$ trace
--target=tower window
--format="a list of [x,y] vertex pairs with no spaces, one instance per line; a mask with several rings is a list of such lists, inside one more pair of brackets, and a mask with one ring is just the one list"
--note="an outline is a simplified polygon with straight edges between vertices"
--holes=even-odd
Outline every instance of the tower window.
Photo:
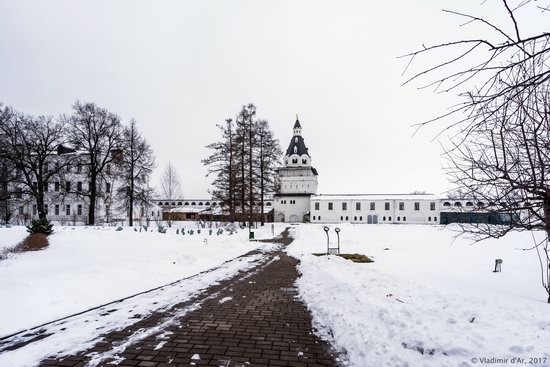
[[315,210],[319,210],[320,209],[320,205],[317,201],[315,204]]
[[386,202],[385,205],[385,210],[388,211],[390,210],[390,203]]
[[294,146],[294,153],[297,153],[297,148],[298,147]]
[[342,209],[343,211],[347,210],[347,203],[343,202],[345,203],[342,203]]
[[431,202],[430,205],[430,210],[433,211],[435,210],[435,202]]
[[415,211],[419,211],[420,209],[420,204],[419,202],[415,202],[414,205],[414,209]]
[[293,159],[292,162],[293,164],[297,164],[298,162],[298,160],[297,159]]
[[305,164],[307,164],[307,159],[302,159],[302,163]]
[[333,210],[333,204],[334,203],[330,202],[328,204],[328,210]]
[[400,202],[399,205],[399,209],[400,211],[404,210],[404,202]]
[[370,204],[370,210],[375,210],[375,204],[376,203],[372,202]]
[[296,142],[294,143],[298,143],[298,137],[295,137],[294,141]]
[[362,203],[358,202],[356,204],[356,210],[361,210],[361,204]]

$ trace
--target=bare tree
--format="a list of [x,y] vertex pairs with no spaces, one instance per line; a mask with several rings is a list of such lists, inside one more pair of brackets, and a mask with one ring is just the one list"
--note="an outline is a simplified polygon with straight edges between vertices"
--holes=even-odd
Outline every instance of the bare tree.
[[257,134],[259,135],[258,152],[258,169],[257,169],[260,185],[259,191],[261,216],[261,225],[264,226],[264,214],[265,198],[274,194],[277,190],[276,174],[275,169],[279,164],[282,151],[278,140],[274,137],[273,133],[270,129],[269,124],[267,120],[259,120],[257,124]]
[[167,221],[170,228],[172,224],[172,215],[175,205],[172,205],[172,200],[176,200],[182,198],[183,193],[182,188],[181,180],[175,169],[169,161],[161,179],[161,193],[169,204],[163,206],[163,211],[167,213]]
[[[548,243],[550,232],[550,88],[550,33],[546,32],[525,36],[521,30],[521,11],[540,10],[542,17],[547,19],[540,24],[549,24],[549,3],[543,4],[529,0],[515,1],[503,0],[501,9],[509,20],[509,24],[494,24],[483,17],[447,10],[446,12],[465,19],[466,23],[486,26],[493,36],[468,38],[427,47],[404,56],[410,57],[408,68],[416,58],[423,55],[433,55],[442,50],[450,52],[447,59],[439,60],[433,65],[414,73],[405,83],[421,82],[421,88],[434,87],[437,92],[457,92],[463,100],[448,112],[418,125],[420,127],[437,120],[447,121],[443,130],[449,134],[449,142],[445,154],[449,162],[448,170],[461,195],[490,204],[482,209],[498,217],[497,225],[479,223],[463,226],[463,230],[474,234],[478,240],[500,237],[512,231],[541,229],[546,235],[544,240],[536,243],[530,248],[536,250],[539,258],[543,284],[550,304],[550,249]],[[420,81],[429,78],[427,82]]]
[[102,175],[108,166],[112,163],[117,163],[121,161],[124,153],[121,148],[121,137],[122,133],[119,116],[93,103],[80,103],[78,100],[73,106],[73,114],[69,116],[62,116],[61,121],[65,122],[68,127],[67,132],[69,140],[76,148],[84,154],[85,158],[85,163],[89,180],[89,190],[79,192],[78,194],[88,199],[89,207],[88,222],[93,225],[96,221],[96,213],[97,203],[101,188],[101,179]]
[[20,194],[32,197],[35,203],[39,219],[46,219],[45,192],[48,191],[50,180],[58,175],[70,162],[70,158],[58,154],[58,148],[65,141],[64,128],[64,123],[54,121],[52,117],[46,116],[33,117],[11,110],[9,117],[2,122],[0,129],[6,149],[4,154],[5,160],[9,161],[15,172],[10,178],[10,184],[15,186]]
[[137,203],[141,208],[148,207],[151,201],[152,191],[149,185],[149,180],[155,165],[155,158],[152,150],[150,146],[143,136],[138,131],[135,120],[133,118],[127,127],[124,128],[122,136],[124,153],[119,164],[120,177],[123,184],[120,187],[117,194],[120,199],[123,206],[127,209],[129,220],[129,225],[133,227],[134,211],[134,207]]

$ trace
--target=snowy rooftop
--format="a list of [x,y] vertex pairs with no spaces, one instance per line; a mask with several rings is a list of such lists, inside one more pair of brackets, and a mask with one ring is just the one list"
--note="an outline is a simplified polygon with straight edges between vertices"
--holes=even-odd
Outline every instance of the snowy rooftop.
[[320,200],[324,201],[335,200],[440,200],[439,196],[432,194],[321,194],[312,196],[312,200]]

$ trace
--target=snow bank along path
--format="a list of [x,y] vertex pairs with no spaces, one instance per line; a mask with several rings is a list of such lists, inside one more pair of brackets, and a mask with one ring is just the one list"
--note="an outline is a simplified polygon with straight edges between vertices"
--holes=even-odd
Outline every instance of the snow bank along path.
[[[42,251],[22,253],[0,263],[0,337],[8,335],[100,305],[184,278],[219,265],[256,248],[257,244],[247,240],[248,231],[239,231],[235,234],[208,235],[208,229],[203,229],[199,235],[195,223],[193,236],[176,234],[176,228],[171,228],[167,234],[155,232],[136,232],[127,226],[121,232],[112,227],[55,227],[55,232],[50,238],[50,246]],[[0,228],[0,237],[18,241],[26,236],[25,227]],[[266,226],[258,234],[271,233],[271,229]]]
[[[508,358],[519,357],[540,366],[550,366],[550,309],[541,285],[536,253],[515,249],[530,246],[532,242],[531,233],[516,233],[502,239],[471,245],[471,241],[453,238],[456,233],[438,226],[390,225],[365,226],[341,225],[342,252],[367,254],[376,260],[371,264],[356,264],[335,256],[316,257],[310,253],[326,251],[326,237],[320,225],[300,225],[297,230],[297,239],[286,251],[302,260],[299,269],[302,274],[297,283],[299,292],[311,311],[317,328],[337,347],[344,350],[352,366],[473,366],[483,358]],[[495,258],[503,259],[503,273],[491,273]]]

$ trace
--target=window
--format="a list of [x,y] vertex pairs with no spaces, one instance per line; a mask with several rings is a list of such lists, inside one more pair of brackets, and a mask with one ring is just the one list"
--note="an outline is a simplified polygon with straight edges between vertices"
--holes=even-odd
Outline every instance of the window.
[[386,217],[384,215],[383,217],[383,221],[386,221]]
[[19,211],[19,215],[23,215],[24,213],[24,207],[22,206],[20,206],[18,210]]
[[71,213],[71,206],[68,204],[67,203],[65,210],[66,215],[70,215]]
[[358,202],[356,204],[356,210],[361,210],[361,204],[362,203]]
[[375,210],[375,204],[376,203],[372,202],[370,204],[370,210],[372,210],[370,211]]
[[48,204],[45,204],[44,208],[45,214],[48,214],[49,211]]
[[443,206],[448,207],[452,205],[448,202],[444,202]]
[[[106,187],[105,188],[107,193],[110,193],[111,191],[111,185],[108,181],[106,184]],[[174,205],[174,203],[171,204]]]
[[43,190],[44,192],[48,192],[49,187],[47,186],[49,186],[47,182],[44,182],[43,186]]
[[420,209],[420,204],[419,202],[415,202],[414,205],[414,209],[415,211],[419,211]]
[[69,192],[71,191],[71,183],[72,182],[68,181],[66,183],[66,191]]
[[437,217],[434,217],[434,222],[438,221],[437,220]]
[[347,203],[343,202],[345,203],[342,203],[342,210],[345,211],[347,210]]
[[307,164],[307,159],[302,159],[302,163],[305,164]]
[[385,210],[388,211],[390,210],[390,203],[386,202],[385,205]]
[[80,192],[78,193],[82,192],[82,182],[77,182],[77,192]]
[[177,204],[178,206],[182,206],[182,202],[178,202]]
[[428,217],[428,221],[431,221],[431,217]]
[[404,210],[404,202],[400,202],[399,205],[399,209],[400,211]]
[[435,211],[435,202],[431,202],[430,205],[430,209],[431,211]]
[[400,217],[398,215],[397,220],[398,221],[400,221]]
[[320,210],[320,203],[316,202],[314,205],[315,210]]
[[77,173],[82,173],[82,167],[81,163],[78,163],[77,166]]
[[313,216],[313,220],[316,220],[316,216]]
[[59,216],[60,208],[59,204],[56,204],[54,209],[54,213],[57,217],[58,214]]
[[406,221],[406,217],[403,217],[403,221]]
[[199,204],[197,205],[202,206],[203,204],[203,202],[199,202]]
[[109,164],[107,165],[106,166],[106,172],[107,174],[111,174],[111,165]]
[[318,220],[321,220],[321,216],[320,217],[319,215]]
[[54,191],[58,192],[60,189],[60,184],[59,182],[55,182],[54,185]]
[[349,219],[347,215],[346,217],[346,221],[350,220]]
[[471,202],[467,202],[466,205],[468,207],[473,207],[473,203]]
[[343,220],[343,216],[342,217],[341,215],[340,220]]
[[463,205],[459,202],[455,202],[454,205],[456,207],[460,207]]
[[185,204],[185,206],[189,206],[189,202],[185,202],[184,206]]
[[363,220],[361,215],[360,217],[360,221],[362,221]]
[[294,150],[293,148],[295,155],[297,152],[297,148],[298,147],[294,146]]
[[292,162],[293,164],[297,164],[298,162],[298,160],[297,159],[293,159]]
[[354,216],[354,221],[357,221],[357,216]]
[[82,206],[83,205],[79,204],[77,206],[77,215],[81,216],[82,214]]
[[388,218],[388,221],[391,221],[392,220],[390,215]]
[[333,204],[334,203],[330,202],[328,204],[328,210],[333,210]]

